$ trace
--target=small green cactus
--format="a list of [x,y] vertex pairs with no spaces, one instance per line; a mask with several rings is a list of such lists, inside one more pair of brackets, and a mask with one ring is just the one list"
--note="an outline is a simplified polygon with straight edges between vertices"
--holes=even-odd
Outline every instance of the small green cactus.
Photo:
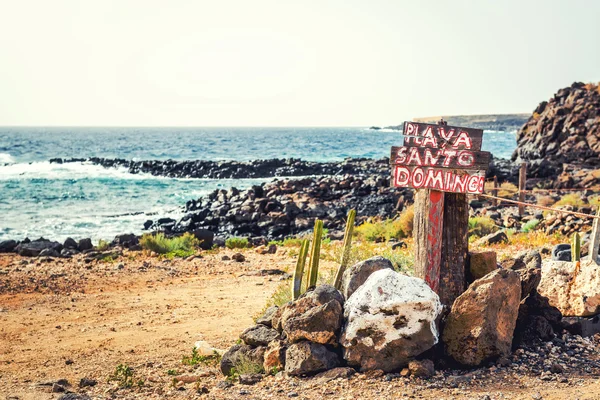
[[356,214],[356,209],[351,209],[348,214],[344,237],[343,248],[342,256],[340,265],[336,273],[334,281],[334,287],[339,290],[341,289],[341,285],[342,277],[347,267],[348,262],[350,255],[352,237],[353,233]]
[[313,236],[313,241],[311,250],[309,278],[307,288],[314,287],[317,283],[319,263],[320,252],[322,235],[323,231],[323,221],[316,218],[315,222]]
[[302,241],[298,257],[296,268],[293,275],[292,288],[292,299],[295,300],[301,295],[301,289],[305,263],[308,252],[309,245],[309,241],[306,239]]
[[571,247],[572,261],[577,262],[581,261],[580,260],[581,246],[581,242],[579,233],[575,233],[573,236],[572,243]]

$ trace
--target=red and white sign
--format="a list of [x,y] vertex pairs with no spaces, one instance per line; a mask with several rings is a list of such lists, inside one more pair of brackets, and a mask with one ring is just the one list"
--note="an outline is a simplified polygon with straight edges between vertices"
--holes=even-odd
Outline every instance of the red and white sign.
[[405,140],[404,146],[392,147],[391,158],[393,181],[395,187],[423,188],[448,192],[477,194],[483,192],[485,180],[485,174],[491,158],[490,152],[480,152],[483,130],[405,122],[404,127]]

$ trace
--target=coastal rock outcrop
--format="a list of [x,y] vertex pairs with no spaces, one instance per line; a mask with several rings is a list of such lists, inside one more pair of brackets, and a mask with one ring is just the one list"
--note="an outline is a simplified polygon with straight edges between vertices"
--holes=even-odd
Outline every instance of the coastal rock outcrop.
[[396,370],[407,365],[411,359],[429,349],[438,342],[438,334],[435,322],[442,309],[439,298],[423,280],[403,275],[386,268],[375,272],[347,299],[344,310],[345,324],[343,328],[340,343],[343,347],[344,358],[350,366],[358,367],[362,370],[373,370],[380,369],[387,372]]
[[[512,160],[518,162],[524,161],[528,163],[528,176],[536,178],[546,178],[559,176],[567,167],[562,164],[570,164],[575,165],[579,168],[584,167],[592,168],[600,166],[600,90],[598,85],[577,82],[568,87],[561,89],[548,101],[543,101],[538,105],[529,119],[517,134],[517,148],[513,154]],[[572,177],[559,177],[554,183],[555,187],[583,186]],[[598,179],[594,179],[586,185],[595,184]]]
[[54,252],[59,254],[63,247],[60,243],[42,238],[36,240],[28,242],[24,241],[19,244],[15,249],[18,254],[22,256],[35,257],[39,256],[43,251]]
[[390,188],[388,176],[361,176],[343,175],[332,177],[308,178],[289,180],[278,180],[242,190],[236,188],[217,190],[202,198],[187,202],[184,215],[177,223],[170,222],[163,225],[158,220],[150,225],[151,229],[165,231],[167,235],[185,232],[196,232],[200,229],[210,231],[221,236],[243,236],[252,238],[261,237],[279,240],[291,235],[311,231],[316,218],[323,219],[324,227],[332,231],[343,231],[345,224],[344,219],[350,209],[357,209],[357,224],[369,217],[391,218],[404,205],[412,202],[413,190]]

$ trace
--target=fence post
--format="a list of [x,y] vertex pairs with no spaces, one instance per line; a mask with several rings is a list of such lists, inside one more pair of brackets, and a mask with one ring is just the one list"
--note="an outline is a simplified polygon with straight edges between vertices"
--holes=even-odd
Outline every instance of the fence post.
[[[590,242],[588,250],[590,257],[593,261],[597,261],[598,254],[600,250],[600,218],[596,218],[595,218],[593,222],[592,233],[591,232]],[[600,217],[600,208],[599,206],[596,215]]]
[[[525,195],[524,191],[526,190],[526,179],[527,181],[526,173],[527,165],[524,161],[521,165],[519,173],[519,199],[520,203],[525,201]],[[519,203],[518,208],[519,216],[524,216],[525,206]]]
[[[498,181],[497,176],[494,176],[493,182],[493,186],[494,188],[492,191],[492,195],[496,197],[498,196],[498,189],[499,185]],[[497,199],[493,199],[492,201],[492,205],[496,206],[499,204]]]

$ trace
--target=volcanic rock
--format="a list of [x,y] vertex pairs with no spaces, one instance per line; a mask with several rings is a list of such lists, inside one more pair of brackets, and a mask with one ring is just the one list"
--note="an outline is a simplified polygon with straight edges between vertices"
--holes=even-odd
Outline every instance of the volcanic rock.
[[240,336],[240,337],[246,344],[254,346],[266,346],[272,341],[278,338],[279,334],[276,330],[261,324],[259,324],[245,330]]
[[360,367],[361,370],[373,370],[378,369],[389,372],[407,365],[411,359],[429,349],[438,342],[438,334],[435,322],[442,309],[439,298],[423,280],[403,275],[386,268],[373,273],[362,286],[358,288],[346,302],[344,312],[346,321],[342,331],[340,343],[344,348],[344,357],[350,366]]
[[345,270],[342,279],[341,291],[346,299],[347,299],[364,283],[373,272],[383,269],[387,269],[394,270],[392,263],[387,259],[380,256],[375,256],[373,257],[358,263]]
[[285,372],[290,375],[295,376],[312,374],[337,367],[340,363],[337,354],[329,350],[323,345],[307,341],[303,341],[290,345],[286,352]]
[[6,240],[1,242],[0,243],[0,253],[10,253],[14,251],[18,244],[15,240]]
[[30,243],[21,242],[15,249],[18,254],[22,256],[36,257],[40,255],[43,250],[48,249],[55,250],[58,254],[62,249],[62,245],[59,243],[42,238],[29,242]]
[[462,365],[477,366],[490,359],[509,355],[515,327],[518,315],[521,287],[518,273],[503,269],[499,269],[473,282],[465,292],[456,299],[447,318],[443,334],[443,339],[447,353]]
[[483,251],[481,252],[469,252],[469,269],[471,281],[474,280],[479,279],[498,268],[496,252],[492,251]]
[[537,291],[543,296],[547,297],[551,305],[559,309],[564,316],[592,316],[600,313],[600,266],[593,260],[588,259],[580,261],[580,269],[576,277],[574,277],[576,266],[576,262],[552,261],[543,262],[542,271],[542,277]]
[[267,373],[274,368],[278,368],[277,369],[282,371],[285,364],[285,356],[287,347],[284,341],[280,340],[274,340],[269,343],[264,355],[264,368]]
[[230,348],[227,352],[223,354],[220,364],[220,369],[223,374],[227,376],[231,374],[231,370],[243,362],[250,362],[262,367],[264,361],[265,347],[255,347],[243,344],[236,344]]
[[335,344],[337,341],[337,334],[342,324],[343,312],[343,298],[340,292],[330,285],[320,285],[313,290],[304,294],[298,299],[281,307],[280,311],[280,315],[274,326],[281,328],[290,342],[296,342],[302,340],[309,340],[316,343],[325,344]]
[[[559,90],[550,100],[540,103],[527,122],[517,134],[517,148],[513,154],[512,159],[517,162],[528,161],[528,176],[538,178],[545,178],[552,177],[558,185],[562,179],[555,179],[563,170],[563,164],[574,164],[580,166],[598,167],[600,163],[599,159],[600,151],[600,92],[597,85],[575,82],[571,86]],[[571,186],[576,183],[571,181]]]
[[500,231],[495,232],[483,237],[478,240],[477,239],[476,245],[479,246],[486,246],[492,244],[500,243],[504,243],[508,242],[508,238],[504,230],[500,230]]

